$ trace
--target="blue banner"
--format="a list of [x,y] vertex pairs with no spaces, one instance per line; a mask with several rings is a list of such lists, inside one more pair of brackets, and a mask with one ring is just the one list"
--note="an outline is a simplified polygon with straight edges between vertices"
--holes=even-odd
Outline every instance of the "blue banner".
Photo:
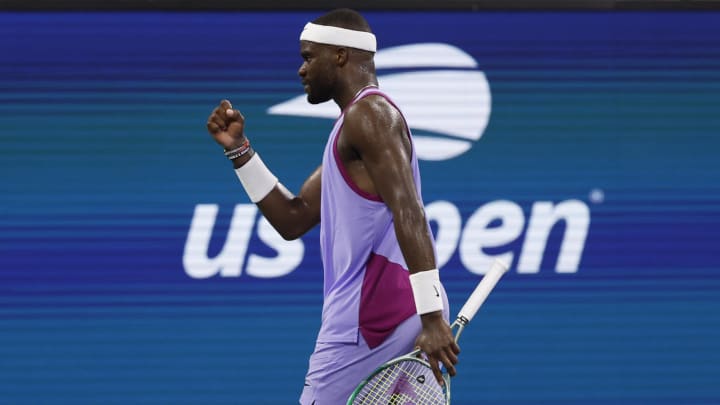
[[[3,13],[0,22],[0,404],[203,404],[296,403],[320,321],[322,278],[317,229],[295,241],[283,241],[247,199],[227,161],[205,130],[206,118],[221,99],[228,98],[246,117],[246,130],[266,163],[288,188],[296,191],[319,162],[337,110],[333,104],[307,105],[297,73],[300,63],[298,36],[304,24],[318,15],[304,12],[239,13]],[[378,38],[376,61],[380,84],[404,110],[422,160],[423,196],[437,241],[439,265],[455,313],[495,256],[512,262],[511,270],[463,334],[461,362],[453,386],[453,404],[720,404],[720,166],[716,158],[720,149],[720,14],[713,12],[550,12],[536,13],[372,12],[365,14]]]

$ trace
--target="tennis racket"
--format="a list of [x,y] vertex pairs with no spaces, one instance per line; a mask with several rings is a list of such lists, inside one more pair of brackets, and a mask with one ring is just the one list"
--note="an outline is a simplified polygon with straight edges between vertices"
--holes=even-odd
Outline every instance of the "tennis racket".
[[[410,353],[389,361],[378,368],[359,384],[347,401],[347,405],[448,405],[450,401],[450,379],[447,373],[443,373],[444,385],[439,384],[434,375],[428,362],[420,357],[420,350],[416,350]],[[455,341],[457,342],[465,326],[470,322],[508,267],[497,259],[475,289],[458,314],[457,319],[451,324],[451,329],[455,330]]]

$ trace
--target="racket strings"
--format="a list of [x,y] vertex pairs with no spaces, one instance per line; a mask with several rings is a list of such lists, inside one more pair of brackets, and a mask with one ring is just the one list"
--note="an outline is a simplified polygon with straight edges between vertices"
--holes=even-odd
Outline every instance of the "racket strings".
[[444,390],[437,382],[430,368],[426,365],[418,361],[404,360],[391,365],[379,372],[369,380],[356,396],[353,404],[360,405],[411,405],[427,405],[446,404]]

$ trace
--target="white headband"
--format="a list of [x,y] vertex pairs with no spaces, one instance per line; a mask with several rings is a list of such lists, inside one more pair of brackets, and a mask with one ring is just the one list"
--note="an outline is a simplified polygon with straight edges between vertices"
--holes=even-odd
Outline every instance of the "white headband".
[[307,23],[304,28],[300,36],[300,40],[303,40],[317,43],[341,46],[345,46],[372,52],[376,52],[376,37],[372,33],[330,26],[320,25],[311,23]]

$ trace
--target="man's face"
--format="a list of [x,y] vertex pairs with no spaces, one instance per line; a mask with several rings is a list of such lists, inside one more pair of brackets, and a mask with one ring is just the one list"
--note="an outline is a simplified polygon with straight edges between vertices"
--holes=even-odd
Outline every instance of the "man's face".
[[307,95],[308,102],[312,104],[318,104],[332,99],[334,91],[335,79],[335,72],[333,60],[334,48],[330,46],[326,46],[307,41],[300,41],[300,52],[303,62],[298,72]]

